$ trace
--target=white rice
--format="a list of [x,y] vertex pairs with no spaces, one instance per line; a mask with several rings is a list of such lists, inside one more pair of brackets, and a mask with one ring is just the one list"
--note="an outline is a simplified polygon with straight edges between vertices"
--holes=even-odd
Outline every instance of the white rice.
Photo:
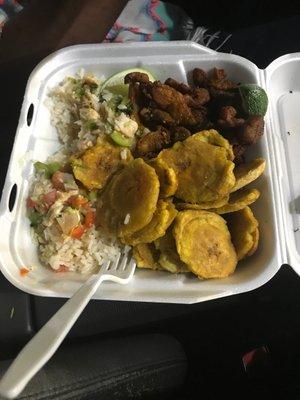
[[[99,137],[104,134],[113,124],[115,117],[113,110],[109,108],[106,102],[101,103],[97,95],[88,89],[80,100],[74,96],[74,84],[81,78],[84,82],[85,76],[83,71],[76,76],[77,81],[73,78],[67,78],[59,85],[50,92],[46,104],[50,108],[51,122],[55,127],[62,145],[59,151],[48,158],[47,162],[66,163],[71,154],[84,150],[94,145]],[[32,230],[37,241],[40,259],[43,264],[55,270],[65,267],[70,271],[82,273],[91,273],[96,271],[105,259],[113,260],[124,247],[115,239],[107,238],[104,233],[94,227],[88,229],[79,240],[61,233],[57,238],[57,229],[49,219],[49,214],[62,211],[63,203],[57,200],[51,207],[39,226]],[[37,173],[30,189],[30,197],[36,200],[53,190],[52,182],[45,177],[43,173]],[[90,129],[81,117],[86,115],[86,105],[94,111],[90,113],[97,125],[97,129]],[[127,159],[127,151],[123,150],[121,154],[122,159]],[[111,100],[111,95],[106,92],[106,101]],[[68,193],[60,193],[60,197],[68,197]]]
[[66,236],[62,242],[53,241],[39,246],[40,254],[40,258],[43,263],[50,265],[50,267],[56,270],[63,266],[67,266],[68,270],[83,273],[81,274],[96,272],[105,260],[114,260],[123,247],[115,241],[105,238],[104,233],[97,230],[93,227],[84,234],[80,240]]

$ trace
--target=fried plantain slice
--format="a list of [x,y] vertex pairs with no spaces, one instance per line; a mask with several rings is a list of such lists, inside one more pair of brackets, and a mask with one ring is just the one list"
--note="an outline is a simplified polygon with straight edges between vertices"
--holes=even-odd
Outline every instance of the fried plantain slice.
[[230,231],[233,244],[235,248],[237,254],[238,260],[241,260],[247,256],[253,255],[258,246],[259,239],[259,235],[258,222],[255,217],[250,207],[246,207],[241,210],[226,215],[226,219],[228,224],[229,231]]
[[181,259],[187,266],[190,270],[200,278],[223,278],[228,276],[234,272],[237,264],[237,256],[235,250],[231,241],[231,237],[225,221],[222,217],[217,214],[205,211],[191,210],[179,212],[175,220],[173,234],[175,238],[177,251]]
[[149,165],[151,165],[155,170],[158,176],[160,184],[160,192],[159,197],[162,198],[166,198],[174,195],[176,191],[178,186],[178,182],[176,174],[173,168],[169,167],[162,159],[160,159],[154,158],[156,159],[149,160]]
[[256,251],[258,247],[259,239],[259,228],[258,228],[252,233],[253,241],[253,245],[249,252],[247,253],[247,257],[253,255]]
[[266,162],[263,158],[257,158],[252,161],[248,163],[241,164],[235,167],[234,171],[235,179],[236,177],[236,182],[233,188],[232,187],[232,192],[234,192],[247,185],[258,178],[259,176],[263,174],[264,170],[265,170]]
[[202,203],[198,204],[184,203],[177,203],[176,206],[179,210],[183,210],[188,209],[193,210],[191,209],[198,210],[204,210],[214,208],[218,208],[223,206],[228,203],[229,199],[229,195],[226,196],[211,202]]
[[215,130],[213,129],[209,129],[211,130],[205,130],[198,132],[199,138],[200,139],[204,142],[206,142],[213,145],[222,147],[226,149],[228,155],[228,159],[232,161],[234,160],[234,155],[233,151],[232,146],[227,139],[226,139]]
[[[121,152],[123,148],[112,144],[106,140],[96,142],[98,144],[86,150],[80,157],[73,156],[70,159],[71,164],[75,178],[81,182],[88,190],[97,189],[102,189],[111,175],[117,170],[121,163],[124,163],[121,157]],[[128,148],[126,151],[128,155],[127,160],[132,160],[132,156]]]
[[103,192],[100,196],[97,206],[97,222],[108,232],[120,237],[128,236],[145,227],[151,220],[157,205],[159,190],[159,181],[154,169],[148,165],[141,159],[135,159],[114,174],[111,180]]
[[164,235],[166,231],[173,221],[176,216],[177,212],[172,202],[168,201],[158,200],[157,207],[151,220],[145,227],[129,236],[125,236],[122,238],[122,242],[129,245],[136,245],[140,243],[150,243]]
[[139,268],[143,268],[155,270],[162,269],[158,263],[157,261],[158,259],[158,253],[155,247],[152,243],[148,244],[140,244],[133,246],[133,256]]
[[159,255],[158,262],[162,268],[172,273],[181,273],[190,272],[185,264],[181,261],[177,251],[174,237],[172,233],[172,229],[170,227],[164,236],[155,241],[155,248],[159,251]]
[[239,190],[230,194],[228,203],[223,206],[218,208],[211,209],[208,211],[214,212],[220,214],[225,214],[234,212],[242,209],[256,201],[259,197],[260,193],[257,189],[243,188]]
[[223,147],[212,145],[202,140],[201,132],[191,136],[182,142],[177,142],[172,148],[163,150],[159,154],[157,158],[162,160],[170,167],[174,169],[178,180],[178,187],[174,195],[185,202],[194,203],[203,203],[212,201],[228,195],[235,183],[235,178],[233,173],[234,163],[228,159],[227,150]]

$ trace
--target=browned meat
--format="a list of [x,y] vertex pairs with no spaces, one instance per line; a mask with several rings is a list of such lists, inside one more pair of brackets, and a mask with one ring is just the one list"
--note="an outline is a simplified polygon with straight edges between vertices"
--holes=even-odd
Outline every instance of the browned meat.
[[127,84],[135,82],[142,82],[144,83],[149,82],[149,78],[147,74],[139,72],[134,72],[127,74],[124,79],[124,83]]
[[192,93],[192,89],[187,85],[183,83],[179,82],[176,80],[172,78],[168,78],[165,82],[165,84],[173,88],[183,94],[190,94]]
[[136,145],[135,152],[135,156],[140,157],[146,158],[150,158],[164,148],[169,146],[171,142],[170,134],[167,130],[162,127],[158,127],[160,128],[156,131],[147,133],[141,137],[138,141]]
[[212,75],[210,79],[210,85],[214,88],[220,90],[225,90],[232,89],[237,87],[237,85],[228,80],[227,77],[225,70],[223,69],[214,68],[212,72]]
[[184,140],[191,135],[191,133],[187,128],[180,126],[179,127],[175,127],[172,131],[172,142],[175,143],[178,141],[182,141]]
[[203,88],[197,88],[195,89],[194,89],[191,95],[185,95],[185,98],[187,103],[189,107],[196,108],[202,108],[203,105],[209,102],[210,98],[209,92],[207,89]]
[[251,145],[256,143],[260,138],[263,134],[264,130],[264,121],[263,117],[259,116],[250,116],[246,121],[240,128],[236,134],[236,137],[239,144],[246,145]]
[[209,122],[207,116],[207,109],[204,107],[200,108],[202,109],[191,109],[193,115],[196,122],[194,125],[189,127],[193,133],[204,129],[208,129],[209,127]]
[[197,87],[207,87],[208,85],[208,77],[205,71],[199,68],[195,68],[192,73],[193,81],[194,85]]
[[140,112],[140,116],[142,120],[145,124],[147,126],[152,126],[158,125],[171,126],[175,125],[175,121],[174,120],[168,112],[159,109],[153,108],[155,109],[151,108],[147,107],[149,108],[143,108]]
[[244,163],[244,154],[247,148],[247,146],[238,144],[239,143],[236,143],[232,146],[235,159],[234,157],[234,163],[237,165]]
[[244,119],[236,117],[237,113],[236,109],[232,106],[225,106],[221,108],[219,112],[219,117],[217,121],[217,125],[221,128],[226,129],[231,128],[235,128],[244,124]]
[[155,82],[151,88],[152,100],[156,103],[157,107],[163,110],[168,112],[172,117],[177,125],[190,126],[197,125],[199,122],[199,118],[192,111],[186,103],[185,97],[179,92],[167,85],[161,84]]

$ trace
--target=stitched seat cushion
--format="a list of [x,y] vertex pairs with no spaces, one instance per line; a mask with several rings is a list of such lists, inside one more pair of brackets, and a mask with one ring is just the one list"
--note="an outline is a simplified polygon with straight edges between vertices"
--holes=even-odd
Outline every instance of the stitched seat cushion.
[[[61,347],[45,367],[36,375],[18,399],[27,400],[75,400],[99,399],[103,400],[126,399],[148,399],[157,398],[162,399],[179,389],[184,382],[186,374],[186,357],[179,343],[171,336],[153,334],[149,335],[141,335],[101,341],[92,341],[82,344],[74,344]],[[3,360],[0,364],[0,374],[2,375],[10,363]]]

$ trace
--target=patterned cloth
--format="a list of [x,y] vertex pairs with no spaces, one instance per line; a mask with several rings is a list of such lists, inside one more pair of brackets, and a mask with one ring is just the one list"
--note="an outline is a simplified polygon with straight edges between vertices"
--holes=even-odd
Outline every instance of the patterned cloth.
[[130,0],[113,26],[106,36],[104,42],[160,41],[176,40],[191,40],[211,48],[218,50],[226,43],[231,36],[220,31],[216,32],[204,27],[194,27],[194,23],[182,9],[169,3],[158,0]]
[[158,0],[130,0],[127,4],[116,22],[106,36],[105,41],[110,42],[146,41],[165,41],[182,38],[182,26],[193,23],[181,8]]

